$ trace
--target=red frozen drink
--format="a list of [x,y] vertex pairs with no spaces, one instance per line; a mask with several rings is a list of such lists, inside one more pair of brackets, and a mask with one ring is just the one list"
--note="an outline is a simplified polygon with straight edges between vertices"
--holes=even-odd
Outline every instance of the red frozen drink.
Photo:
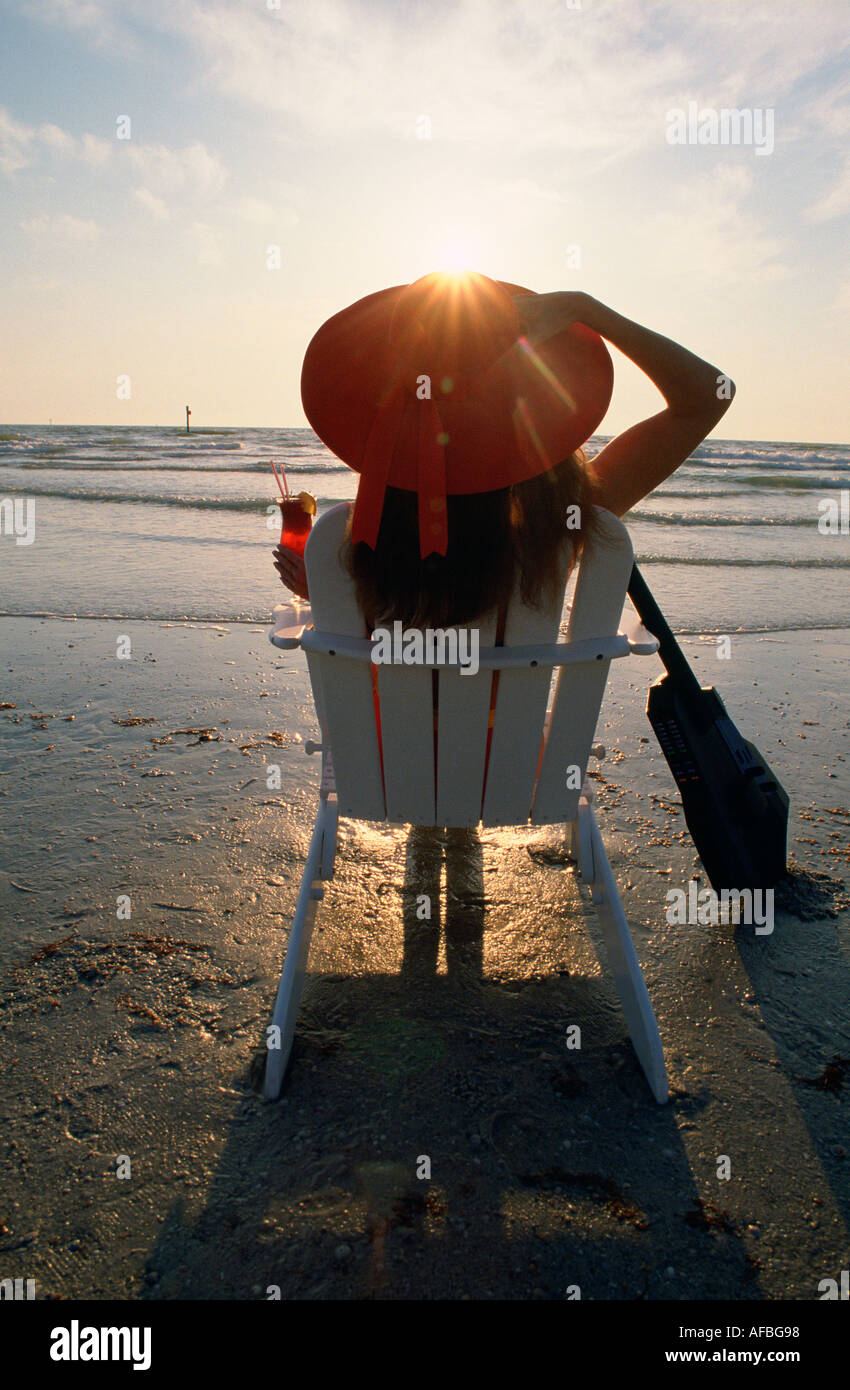
[[303,492],[287,500],[281,499],[278,503],[281,510],[282,528],[280,545],[303,555],[316,510],[316,501],[309,493]]

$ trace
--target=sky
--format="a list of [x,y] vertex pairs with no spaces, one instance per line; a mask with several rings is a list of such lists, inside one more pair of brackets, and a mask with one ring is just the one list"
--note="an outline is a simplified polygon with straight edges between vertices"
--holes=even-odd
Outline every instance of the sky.
[[[738,397],[716,433],[723,437],[850,443],[848,372],[850,301],[850,0],[253,0],[0,0],[0,294],[0,420],[7,423],[175,424],[190,403],[194,426],[301,426],[300,363],[311,336],[327,317],[366,294],[438,269],[466,267],[537,290],[582,289],[629,317],[677,340],[736,379]],[[602,433],[615,433],[660,407],[656,390],[615,350],[616,386]],[[722,109],[742,111],[739,143],[719,143]]]

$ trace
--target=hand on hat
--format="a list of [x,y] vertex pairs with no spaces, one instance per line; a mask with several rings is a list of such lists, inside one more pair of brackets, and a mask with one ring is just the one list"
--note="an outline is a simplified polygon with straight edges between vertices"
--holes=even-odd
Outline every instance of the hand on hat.
[[284,586],[297,596],[305,600],[309,600],[306,573],[303,557],[299,552],[280,545],[273,550],[274,566],[278,573]]
[[559,291],[545,294],[519,297],[515,299],[522,331],[533,347],[563,331],[575,322],[587,323],[590,297],[582,292]]

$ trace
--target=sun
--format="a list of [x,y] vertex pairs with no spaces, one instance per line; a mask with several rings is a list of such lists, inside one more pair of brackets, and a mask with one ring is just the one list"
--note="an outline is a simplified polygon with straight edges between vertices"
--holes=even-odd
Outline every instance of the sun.
[[436,269],[456,274],[470,273],[475,258],[467,245],[457,242],[442,246],[435,257],[435,265]]

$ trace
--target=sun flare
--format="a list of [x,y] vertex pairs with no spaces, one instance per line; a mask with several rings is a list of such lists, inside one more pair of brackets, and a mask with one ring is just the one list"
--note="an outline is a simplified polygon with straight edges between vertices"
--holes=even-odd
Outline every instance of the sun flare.
[[441,247],[435,258],[435,265],[438,270],[451,273],[457,275],[469,273],[473,266],[475,258],[468,246],[458,243]]

